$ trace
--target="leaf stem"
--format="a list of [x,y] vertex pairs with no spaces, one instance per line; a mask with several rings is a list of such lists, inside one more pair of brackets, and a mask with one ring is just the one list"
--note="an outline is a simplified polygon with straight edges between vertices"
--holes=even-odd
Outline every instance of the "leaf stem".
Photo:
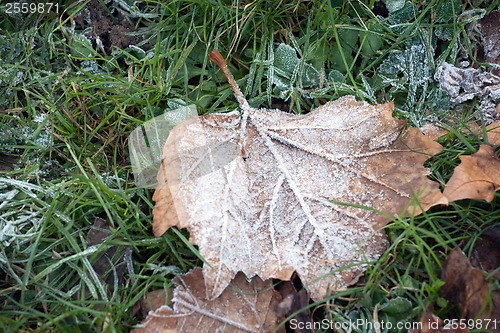
[[244,112],[247,112],[251,109],[247,101],[244,97],[228,68],[226,62],[222,56],[218,51],[214,49],[209,55],[208,59],[216,64],[223,72],[232,88],[239,103]]

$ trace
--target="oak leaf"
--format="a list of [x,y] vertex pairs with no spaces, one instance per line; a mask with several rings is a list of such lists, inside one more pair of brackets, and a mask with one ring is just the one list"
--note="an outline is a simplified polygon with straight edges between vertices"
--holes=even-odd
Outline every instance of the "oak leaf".
[[443,194],[448,198],[449,202],[464,199],[470,199],[485,200],[489,202],[493,200],[496,191],[500,189],[500,159],[498,155],[498,145],[500,145],[500,121],[487,126],[488,133],[487,133],[489,145],[483,144],[475,154],[460,156],[461,164],[456,167],[452,176],[446,185]]
[[[274,310],[281,300],[281,295],[273,289],[271,280],[266,281],[256,278],[249,283],[243,274],[238,274],[227,289],[215,300],[207,300],[203,275],[201,268],[196,268],[186,274],[176,277],[173,281],[176,287],[173,293],[172,306],[163,305],[148,314],[147,318],[132,332],[137,333],[169,332],[173,333],[194,332],[272,332],[276,329],[283,318],[279,318]],[[277,332],[284,332],[284,326],[277,330]],[[161,294],[160,299],[165,300],[165,296]]]
[[[321,106],[305,115],[293,115],[276,110],[256,109],[249,106],[233,80],[221,55],[214,50],[209,58],[221,67],[233,88],[241,107],[242,113],[214,114],[190,118],[173,129],[164,147],[162,165],[158,175],[158,187],[153,197],[155,201],[153,229],[157,237],[172,226],[189,229],[191,243],[196,244],[207,263],[203,268],[208,298],[214,298],[221,293],[238,271],[242,271],[250,278],[257,275],[263,279],[276,278],[288,281],[295,270],[314,299],[318,300],[357,281],[370,261],[376,260],[385,249],[387,242],[382,229],[390,220],[377,209],[390,216],[401,213],[413,202],[406,214],[418,213],[434,205],[447,203],[437,184],[427,178],[428,170],[422,165],[431,155],[440,152],[442,147],[422,134],[418,129],[408,128],[402,133],[405,122],[392,118],[393,104],[371,105],[348,96]],[[218,156],[226,156],[226,162],[220,164]],[[413,199],[417,194],[419,206]]]

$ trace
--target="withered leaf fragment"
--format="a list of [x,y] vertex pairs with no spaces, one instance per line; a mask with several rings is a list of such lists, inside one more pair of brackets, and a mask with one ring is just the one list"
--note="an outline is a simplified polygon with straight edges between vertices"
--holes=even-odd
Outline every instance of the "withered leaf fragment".
[[[168,332],[172,333],[197,332],[225,332],[229,333],[250,332],[273,332],[282,319],[277,317],[274,309],[281,300],[281,295],[273,290],[271,281],[266,281],[256,278],[249,283],[242,273],[238,274],[227,289],[215,300],[207,300],[203,275],[201,268],[195,268],[190,272],[173,280],[176,285],[172,299],[173,307],[164,305],[149,313],[146,319],[141,323],[139,328],[133,330],[134,333],[153,333]],[[276,332],[283,332],[283,326]]]
[[470,260],[472,265],[488,273],[492,273],[496,278],[500,280],[500,226],[498,225],[487,229],[482,233],[479,239],[477,239],[473,246]]
[[[392,216],[402,213],[409,204],[407,215],[419,213],[434,205],[447,203],[437,184],[427,178],[428,170],[422,165],[430,156],[441,151],[442,147],[414,128],[403,130],[405,122],[392,118],[393,104],[371,105],[348,96],[321,106],[305,115],[296,115],[274,110],[251,108],[234,82],[221,55],[214,50],[210,57],[224,72],[234,90],[242,112],[191,117],[173,129],[164,147],[162,167],[158,174],[158,187],[153,198],[156,202],[153,213],[155,235],[159,236],[170,227],[189,228],[191,243],[198,245],[200,253],[210,265],[204,265],[203,272],[209,298],[218,297],[239,270],[250,278],[256,275],[263,279],[275,278],[288,281],[295,270],[313,299],[318,300],[357,281],[370,261],[376,260],[386,247],[385,234],[380,230],[390,219],[375,211],[358,207],[368,206]],[[211,152],[211,147],[228,146],[228,154],[234,154],[234,158],[222,167]],[[417,194],[419,205],[412,201]],[[201,156],[194,152],[205,151]]]
[[[483,331],[500,332],[500,327],[498,323],[500,320],[500,290],[489,290],[488,283],[480,269],[473,268],[471,264],[460,248],[457,247],[450,252],[443,266],[442,279],[445,283],[441,288],[440,292],[441,296],[451,302],[459,305],[462,311],[461,318],[466,320],[473,319],[478,323],[484,323],[490,327],[482,327]],[[474,329],[480,329],[481,327],[475,325]],[[489,324],[484,319],[490,320]],[[495,326],[495,320],[497,321]]]
[[274,308],[278,316],[284,318],[288,318],[290,315],[295,314],[289,321],[290,324],[293,321],[295,328],[289,327],[287,328],[287,332],[302,333],[312,333],[311,327],[313,327],[313,319],[309,308],[308,307],[310,299],[306,291],[303,289],[298,292],[292,282],[294,278],[289,281],[282,282],[275,287],[278,290],[282,297],[282,301]]
[[[493,11],[486,15],[479,21],[482,27],[483,32],[482,41],[483,39],[484,52],[487,58],[488,62],[500,64],[500,11]],[[498,68],[497,71],[498,74]]]
[[489,145],[482,144],[477,152],[471,155],[466,155],[460,156],[461,164],[456,167],[452,176],[446,185],[443,194],[448,198],[449,202],[464,199],[471,199],[484,200],[491,202],[495,196],[495,192],[500,189],[500,158],[497,153],[498,145],[500,145],[500,121],[487,126],[488,133],[487,133]]

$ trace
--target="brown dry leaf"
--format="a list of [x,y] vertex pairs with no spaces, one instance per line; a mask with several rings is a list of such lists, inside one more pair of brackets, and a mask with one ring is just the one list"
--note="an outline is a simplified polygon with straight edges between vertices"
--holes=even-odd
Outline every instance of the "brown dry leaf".
[[470,260],[472,265],[488,273],[492,273],[496,278],[500,280],[500,270],[497,269],[500,267],[500,226],[494,226],[484,231],[479,239],[474,244]]
[[289,320],[294,322],[295,328],[287,327],[287,332],[302,333],[312,333],[311,327],[313,327],[313,320],[311,312],[308,307],[310,298],[306,291],[303,289],[298,292],[292,282],[293,278],[292,280],[283,282],[277,285],[276,287],[282,297],[282,300],[275,308],[276,313],[279,317],[286,318],[300,310],[301,311]]
[[[282,319],[277,317],[274,309],[281,300],[281,295],[273,290],[271,280],[266,281],[256,278],[249,283],[243,274],[238,274],[227,289],[216,299],[211,301],[206,299],[206,293],[204,280],[201,268],[197,268],[173,280],[176,285],[173,295],[173,308],[165,305],[150,313],[146,319],[141,323],[139,328],[133,329],[133,333],[152,333],[169,332],[173,333],[196,332],[273,332]],[[284,332],[283,326],[276,332]]]
[[449,93],[452,102],[461,103],[465,101],[473,99],[475,97],[482,99],[486,98],[491,99],[496,99],[500,88],[500,77],[489,72],[484,72],[479,69],[476,69],[472,67],[464,68],[459,68],[445,62],[441,66],[436,69],[435,79],[439,82],[440,88],[441,88]]
[[[461,318],[466,320],[471,319],[475,319],[477,324],[479,319],[483,319],[483,323],[487,323],[484,319],[491,320],[488,327],[482,327],[485,329],[489,329],[493,332],[500,332],[500,326],[496,325],[494,321],[500,321],[500,290],[489,290],[488,283],[480,269],[473,268],[471,264],[460,248],[457,247],[450,252],[444,264],[441,278],[445,283],[441,288],[440,292],[441,296],[453,303],[460,305],[462,312]],[[476,329],[481,328],[476,326]]]
[[493,200],[495,193],[500,187],[500,159],[496,154],[496,147],[492,145],[500,145],[500,121],[487,126],[488,133],[487,133],[489,145],[481,145],[479,150],[475,154],[460,156],[461,164],[456,167],[452,176],[446,185],[443,194],[448,198],[449,202],[464,199],[472,199],[485,200],[489,202]]
[[[233,81],[221,56],[213,52],[211,57],[225,72],[241,105],[242,113],[212,114],[202,117],[191,117],[173,129],[164,147],[162,167],[158,175],[159,188],[155,191],[154,228],[156,237],[172,226],[189,229],[191,243],[198,245],[200,253],[210,265],[203,268],[209,298],[217,298],[238,271],[242,271],[250,278],[257,275],[263,279],[276,278],[288,281],[295,270],[314,300],[318,300],[357,281],[370,261],[376,260],[386,247],[386,241],[382,228],[390,219],[372,210],[336,204],[332,201],[372,207],[391,216],[402,213],[416,193],[424,210],[434,205],[447,203],[436,182],[427,179],[428,170],[422,165],[431,155],[440,152],[442,147],[415,128],[409,128],[401,135],[405,122],[392,118],[393,104],[371,105],[348,96],[326,104],[305,115],[294,115],[275,110],[255,109],[250,107]],[[223,165],[217,162],[220,155],[228,156],[232,154],[233,158]],[[420,209],[411,207],[406,213],[420,213]]]

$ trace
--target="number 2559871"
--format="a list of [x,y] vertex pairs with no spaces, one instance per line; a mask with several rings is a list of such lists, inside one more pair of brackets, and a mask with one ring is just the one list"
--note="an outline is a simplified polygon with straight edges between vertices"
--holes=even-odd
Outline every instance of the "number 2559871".
[[53,11],[58,14],[59,12],[59,3],[53,3],[49,2],[45,3],[26,2],[22,3],[16,2],[10,2],[6,4],[6,14],[17,14],[22,13],[20,14],[47,13]]

